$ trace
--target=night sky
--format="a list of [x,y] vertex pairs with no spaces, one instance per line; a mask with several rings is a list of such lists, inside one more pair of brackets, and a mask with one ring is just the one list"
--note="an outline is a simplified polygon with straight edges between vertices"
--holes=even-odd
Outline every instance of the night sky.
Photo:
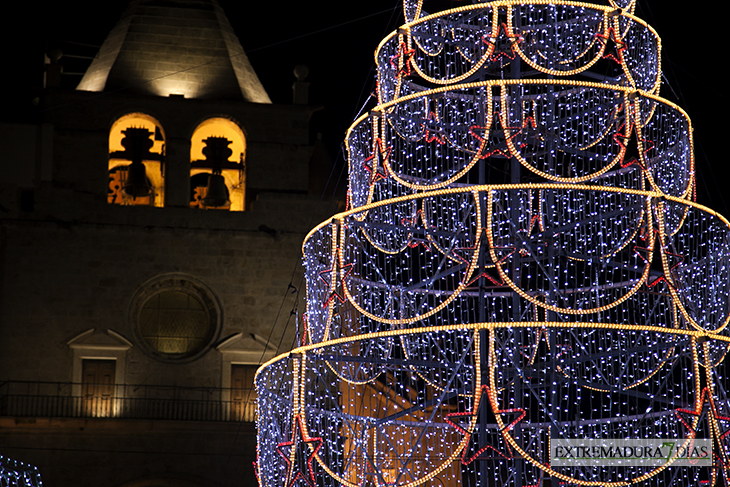
[[[310,102],[325,109],[316,115],[315,130],[321,131],[332,156],[336,156],[346,129],[373,89],[373,52],[381,38],[402,23],[402,12],[397,0],[370,0],[366,2],[340,2],[341,8],[327,8],[328,3],[294,2],[247,2],[232,0],[219,0],[261,80],[275,103],[291,103],[292,68],[300,62],[310,67]],[[721,79],[721,61],[727,63],[725,35],[726,28],[700,28],[713,18],[723,18],[730,8],[723,3],[722,11],[699,8],[683,10],[667,7],[681,2],[639,0],[637,15],[646,20],[657,30],[663,41],[663,64],[665,77],[661,95],[683,107],[693,120],[695,131],[695,150],[698,167],[698,202],[708,205],[726,215],[730,214],[730,196],[725,188],[730,171],[725,168],[727,157],[724,147],[730,140],[723,118],[730,107],[727,85]],[[108,0],[104,2],[85,0],[67,0],[39,8],[31,2],[19,3],[16,26],[19,34],[5,41],[6,78],[11,73],[12,88],[2,95],[2,120],[32,120],[33,106],[29,101],[38,94],[42,78],[43,52],[50,47],[58,47],[67,55],[93,56],[127,5],[127,0]],[[61,60],[66,72],[81,71],[87,62],[68,57]],[[80,77],[67,74],[63,82],[74,87]],[[444,6],[459,6],[469,2],[441,1]]]

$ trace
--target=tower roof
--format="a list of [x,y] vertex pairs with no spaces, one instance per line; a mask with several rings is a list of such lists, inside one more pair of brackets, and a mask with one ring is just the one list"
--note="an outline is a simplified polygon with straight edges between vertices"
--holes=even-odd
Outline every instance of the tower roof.
[[78,86],[76,90],[91,91],[108,91],[123,89],[129,92],[161,96],[181,94],[188,98],[243,99],[250,102],[272,103],[252,67],[226,16],[216,0],[133,0],[109,34]]

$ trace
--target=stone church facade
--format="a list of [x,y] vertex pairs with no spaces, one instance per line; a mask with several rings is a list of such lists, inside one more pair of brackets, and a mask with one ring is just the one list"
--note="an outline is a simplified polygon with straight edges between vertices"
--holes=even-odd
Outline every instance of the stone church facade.
[[0,175],[0,454],[38,466],[46,486],[140,487],[254,485],[255,440],[253,374],[258,364],[274,356],[280,343],[288,350],[295,335],[294,317],[286,316],[298,297],[300,244],[316,217],[311,162],[315,151],[309,140],[309,124],[314,108],[306,104],[272,105],[216,0],[133,0],[74,91],[54,86],[58,67],[52,59],[47,67],[47,85],[41,100],[41,115],[37,124],[5,124],[0,128],[3,151]]

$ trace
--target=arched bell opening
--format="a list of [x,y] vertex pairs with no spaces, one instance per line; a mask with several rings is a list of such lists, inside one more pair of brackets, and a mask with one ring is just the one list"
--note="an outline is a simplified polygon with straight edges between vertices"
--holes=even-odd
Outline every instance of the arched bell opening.
[[242,211],[245,209],[245,156],[246,148],[245,137],[240,127],[232,121],[220,116],[203,121],[195,130],[191,140],[191,162],[190,175],[191,179],[190,206],[196,208]]
[[164,165],[165,135],[160,123],[155,118],[143,113],[135,112],[120,117],[112,125],[109,135],[109,152],[108,171],[109,175],[108,192],[108,203],[123,205],[164,206]]

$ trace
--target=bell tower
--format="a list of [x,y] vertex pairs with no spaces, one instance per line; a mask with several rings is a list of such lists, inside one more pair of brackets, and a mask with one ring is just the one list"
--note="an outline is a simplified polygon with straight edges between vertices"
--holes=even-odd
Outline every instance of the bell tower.
[[[255,398],[251,371],[276,354],[276,344],[293,340],[275,314],[280,305],[294,307],[300,297],[289,292],[287,282],[299,283],[300,274],[290,275],[317,201],[309,196],[309,165],[315,147],[309,143],[309,120],[317,108],[304,103],[272,104],[217,0],[133,0],[110,33],[74,90],[49,84],[42,94],[38,123],[8,124],[1,148],[9,161],[23,161],[15,176],[3,181],[0,206],[4,212],[0,227],[0,419],[4,454],[37,467],[49,485],[97,486],[253,484]],[[235,469],[226,465],[233,454]]]

